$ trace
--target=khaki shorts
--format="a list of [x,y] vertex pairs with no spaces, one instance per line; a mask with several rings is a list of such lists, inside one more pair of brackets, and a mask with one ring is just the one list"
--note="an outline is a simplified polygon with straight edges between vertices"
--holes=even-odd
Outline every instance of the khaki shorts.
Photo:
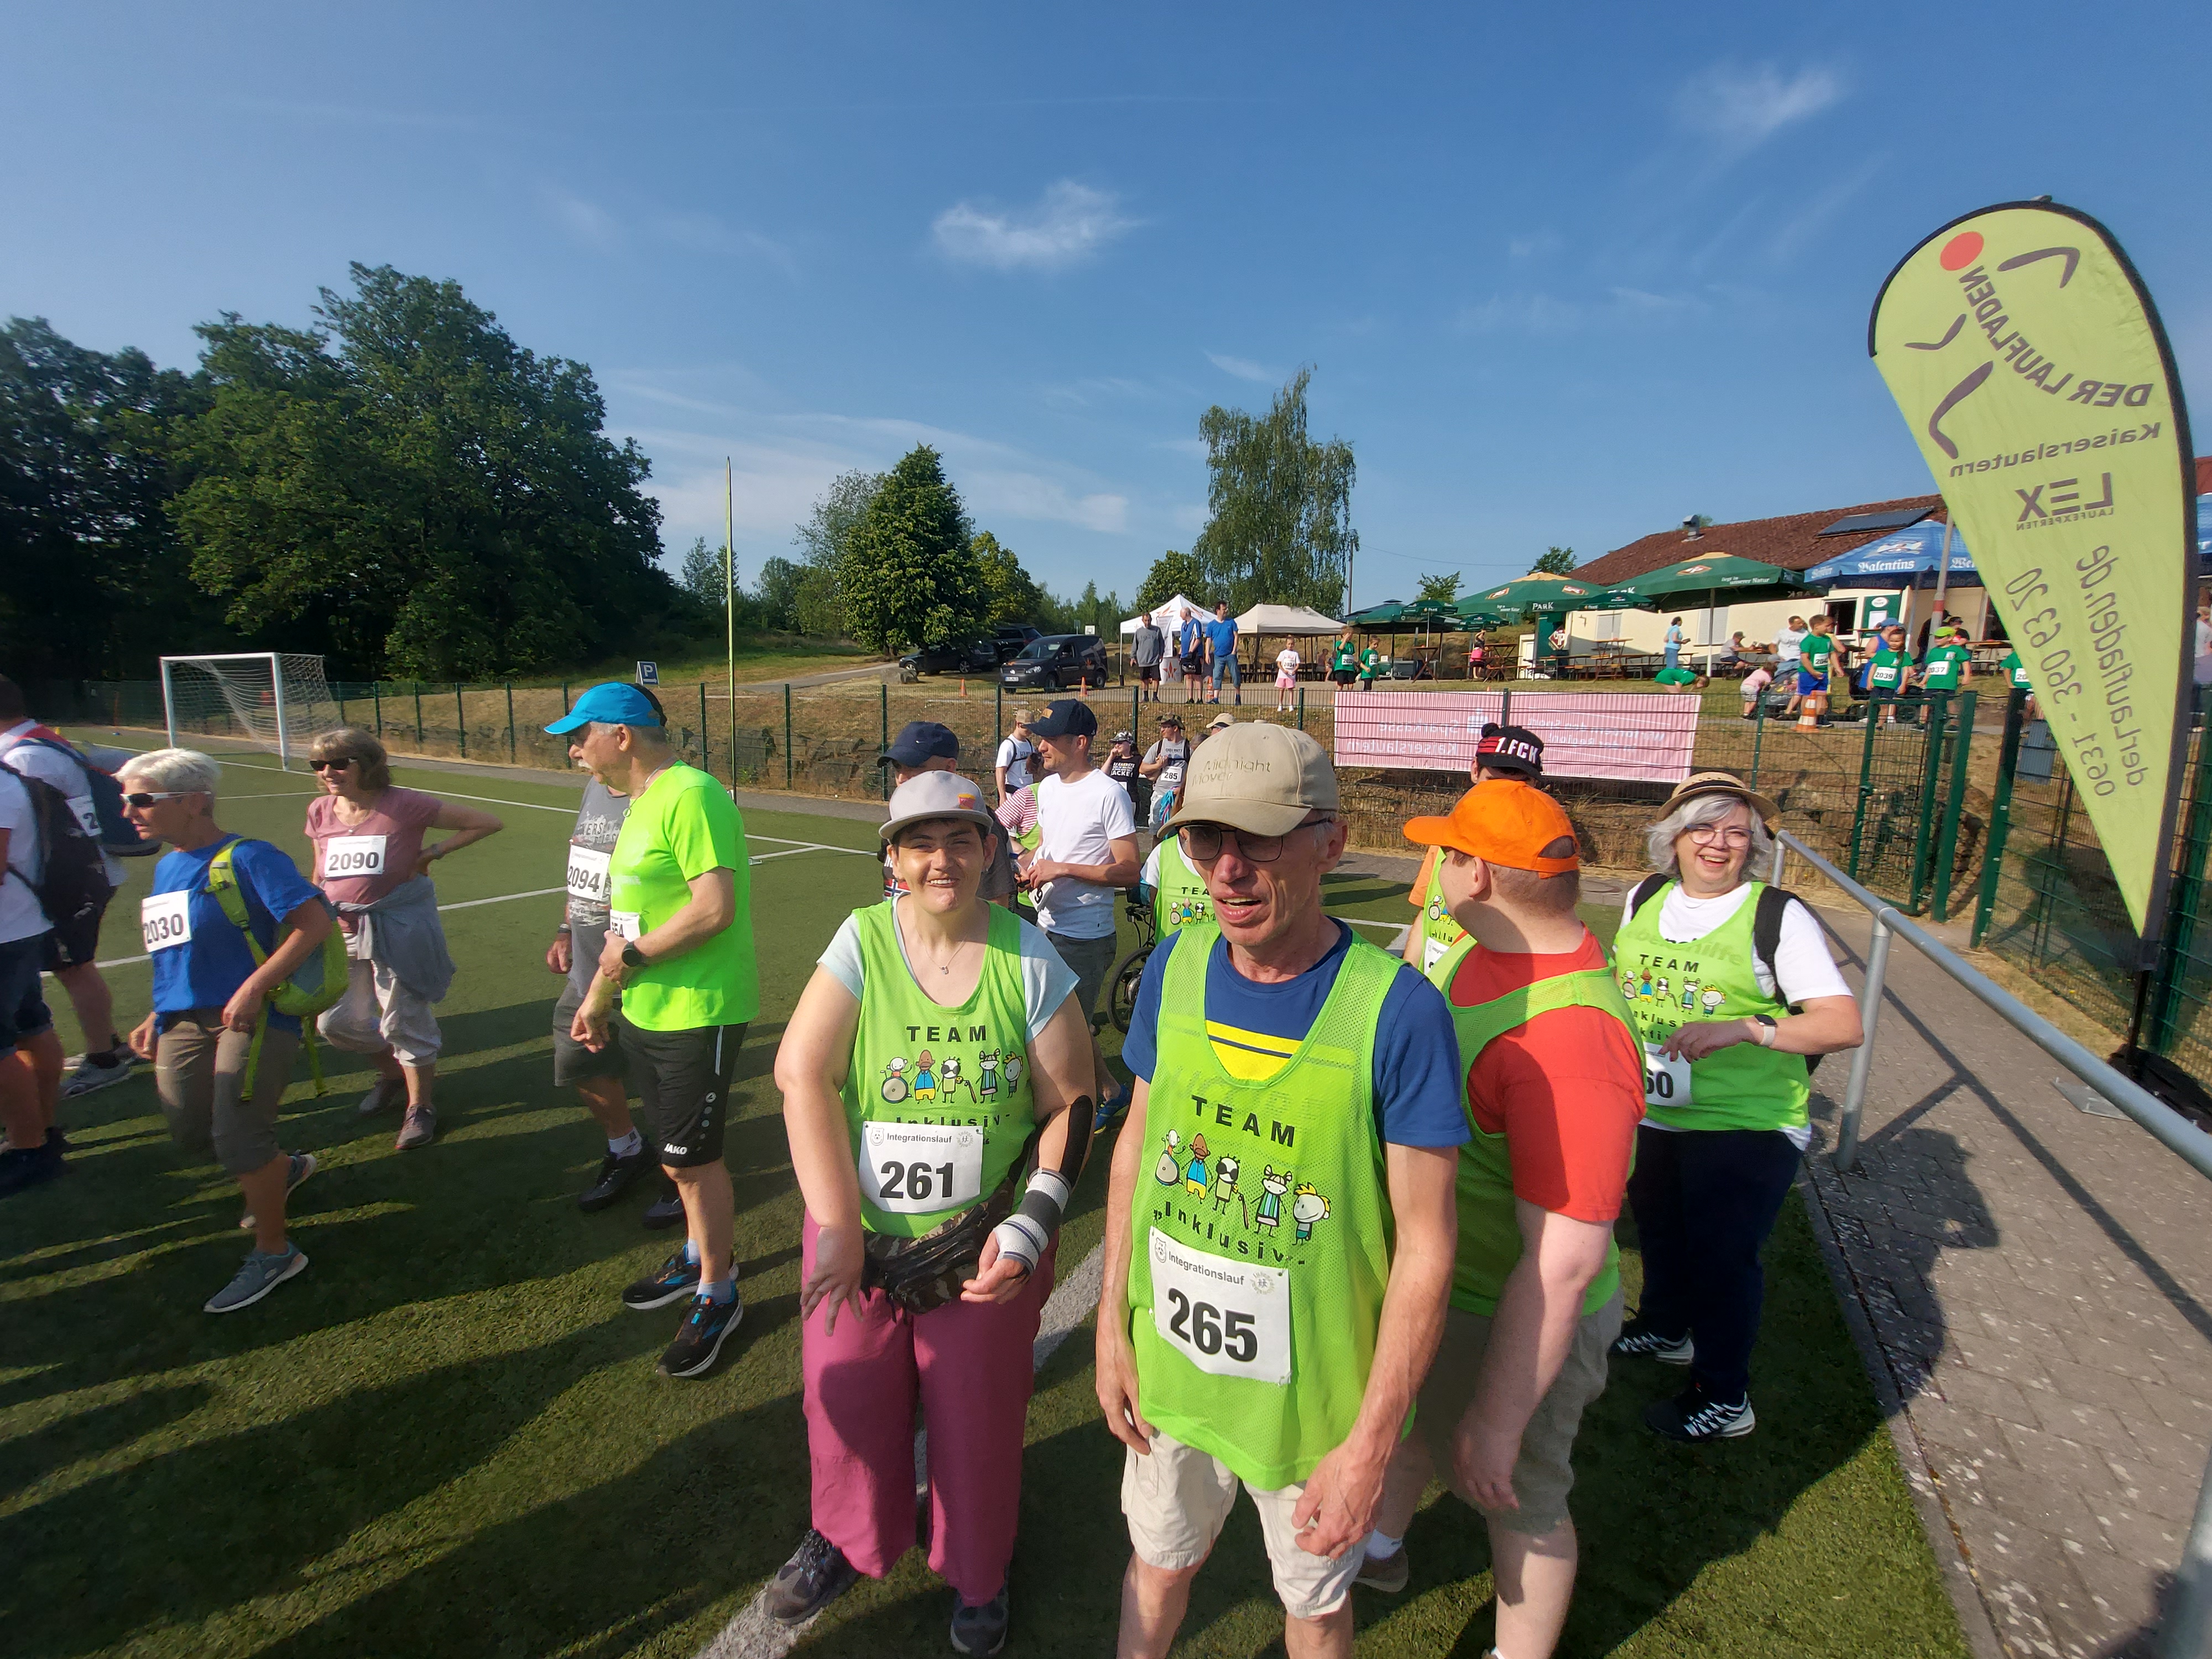
[[1542,1536],[1568,1519],[1567,1497],[1573,1483],[1571,1449],[1583,1411],[1602,1393],[1607,1379],[1608,1350],[1623,1326],[1623,1297],[1618,1290],[1606,1304],[1580,1319],[1566,1361],[1525,1428],[1511,1480],[1520,1508],[1500,1511],[1481,1506],[1461,1486],[1453,1468],[1451,1445],[1454,1431],[1474,1396],[1492,1319],[1454,1307],[1448,1308],[1443,1340],[1419,1395],[1416,1431],[1423,1436],[1440,1479],[1488,1521],[1514,1532]]
[[174,1145],[195,1158],[212,1154],[227,1174],[250,1174],[269,1164],[282,1151],[277,1132],[281,1103],[302,1036],[270,1024],[264,1030],[258,1065],[249,1091],[246,1074],[253,1034],[224,1029],[220,1009],[204,1009],[169,1015],[157,1042],[155,1064],[157,1095]]
[[[1182,1571],[1205,1561],[1233,1508],[1240,1482],[1232,1471],[1213,1455],[1155,1431],[1149,1456],[1127,1449],[1121,1499],[1136,1555],[1149,1565],[1164,1571]],[[1299,1548],[1293,1512],[1304,1491],[1302,1484],[1267,1492],[1246,1486],[1258,1510],[1277,1594],[1291,1617],[1309,1620],[1325,1617],[1343,1605],[1363,1565],[1365,1553],[1358,1541],[1336,1560]]]

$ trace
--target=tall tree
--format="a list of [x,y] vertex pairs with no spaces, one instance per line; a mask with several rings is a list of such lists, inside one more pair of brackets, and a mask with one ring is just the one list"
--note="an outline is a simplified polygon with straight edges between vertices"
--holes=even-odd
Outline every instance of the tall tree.
[[1226,598],[1236,612],[1261,601],[1306,605],[1334,614],[1345,593],[1348,562],[1359,544],[1350,522],[1350,495],[1357,472],[1351,445],[1340,438],[1316,443],[1308,436],[1306,394],[1312,370],[1301,368],[1261,417],[1215,405],[1200,421],[1208,453],[1210,519],[1192,549],[1216,598]]
[[794,543],[812,578],[803,585],[803,617],[795,617],[804,633],[831,637],[845,632],[840,595],[841,574],[852,534],[888,476],[854,468],[836,476],[811,507],[807,520],[795,526]]
[[721,546],[710,546],[703,536],[699,536],[685,553],[678,580],[678,585],[695,599],[719,613],[725,606],[729,576],[734,576],[733,568],[726,575],[725,553]]
[[0,663],[18,679],[150,677],[158,654],[234,646],[219,609],[191,586],[187,558],[164,507],[179,482],[173,434],[204,402],[204,389],[177,371],[156,369],[143,352],[129,349],[110,355],[80,347],[55,332],[45,320],[18,318],[0,327]]
[[1454,572],[1439,574],[1425,574],[1419,577],[1417,600],[1433,601],[1449,605],[1455,600],[1461,580],[1460,573]]
[[773,556],[762,562],[750,593],[762,626],[774,631],[799,632],[798,588],[807,568],[786,557]]
[[1206,574],[1199,560],[1191,554],[1170,549],[1153,562],[1139,589],[1133,609],[1146,612],[1180,595],[1201,601],[1206,588]]
[[976,561],[969,552],[959,497],[945,478],[938,451],[919,445],[894,467],[847,537],[845,554],[837,574],[846,626],[854,640],[871,650],[884,652],[956,640],[976,627],[989,599]]
[[971,537],[968,548],[975,562],[988,597],[986,611],[981,620],[988,625],[1034,623],[1040,605],[1041,591],[1012,550],[1001,544],[991,532],[979,532]]
[[1547,553],[1537,559],[1532,568],[1532,573],[1545,573],[1563,575],[1571,574],[1577,565],[1577,556],[1571,546],[1552,545],[1548,548]]
[[227,617],[240,629],[283,624],[289,637],[316,641],[351,671],[458,680],[589,659],[618,647],[624,633],[675,602],[673,586],[657,563],[659,505],[641,489],[650,465],[633,441],[617,447],[604,434],[604,405],[588,367],[523,349],[456,284],[354,264],[352,295],[324,289],[312,330],[244,324],[234,313],[199,329],[212,400],[185,447],[197,476],[172,505],[198,582],[228,600]]

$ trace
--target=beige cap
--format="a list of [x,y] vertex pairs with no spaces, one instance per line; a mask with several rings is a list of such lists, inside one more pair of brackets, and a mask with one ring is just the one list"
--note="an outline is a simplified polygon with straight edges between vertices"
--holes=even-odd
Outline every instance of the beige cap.
[[1245,722],[1227,727],[1195,749],[1176,809],[1167,823],[1170,829],[1192,823],[1218,823],[1256,835],[1281,835],[1296,828],[1313,811],[1337,812],[1340,798],[1335,773],[1325,750],[1311,736],[1291,728],[1263,722]]
[[1237,724],[1233,715],[1224,713],[1218,715],[1210,722],[1206,729],[1210,732],[1223,731]]

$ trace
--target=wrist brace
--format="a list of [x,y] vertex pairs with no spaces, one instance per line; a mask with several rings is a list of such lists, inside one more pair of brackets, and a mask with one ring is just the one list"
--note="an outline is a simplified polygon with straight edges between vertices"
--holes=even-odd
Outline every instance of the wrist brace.
[[1068,1107],[1069,1128],[1058,1170],[1038,1169],[1030,1174],[1023,1199],[1014,1212],[994,1228],[991,1237],[998,1242],[1001,1257],[1013,1259],[1027,1273],[1034,1271],[1043,1254],[1057,1237],[1072,1194],[1073,1181],[1079,1176],[1091,1133],[1094,1106],[1090,1097],[1080,1097]]

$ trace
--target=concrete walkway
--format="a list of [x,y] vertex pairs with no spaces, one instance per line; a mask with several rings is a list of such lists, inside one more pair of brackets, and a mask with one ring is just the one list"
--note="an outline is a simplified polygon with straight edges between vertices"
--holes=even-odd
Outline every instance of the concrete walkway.
[[[2193,1510],[2212,1431],[2212,1198],[2203,1179],[2128,1120],[2086,1115],[2053,1087],[2061,1068],[1901,941],[1893,948],[1864,1121],[1861,1164],[1847,1176],[1832,1167],[1836,1106],[1815,1094],[1820,1139],[1808,1166],[1811,1207],[1971,1640],[1984,1656],[2147,1656]],[[1863,912],[1825,912],[1857,985],[1869,932]],[[1838,1055],[1814,1079],[1840,1100],[1849,1069]],[[1786,1423],[1787,1402],[1775,1401],[1771,1423]]]

